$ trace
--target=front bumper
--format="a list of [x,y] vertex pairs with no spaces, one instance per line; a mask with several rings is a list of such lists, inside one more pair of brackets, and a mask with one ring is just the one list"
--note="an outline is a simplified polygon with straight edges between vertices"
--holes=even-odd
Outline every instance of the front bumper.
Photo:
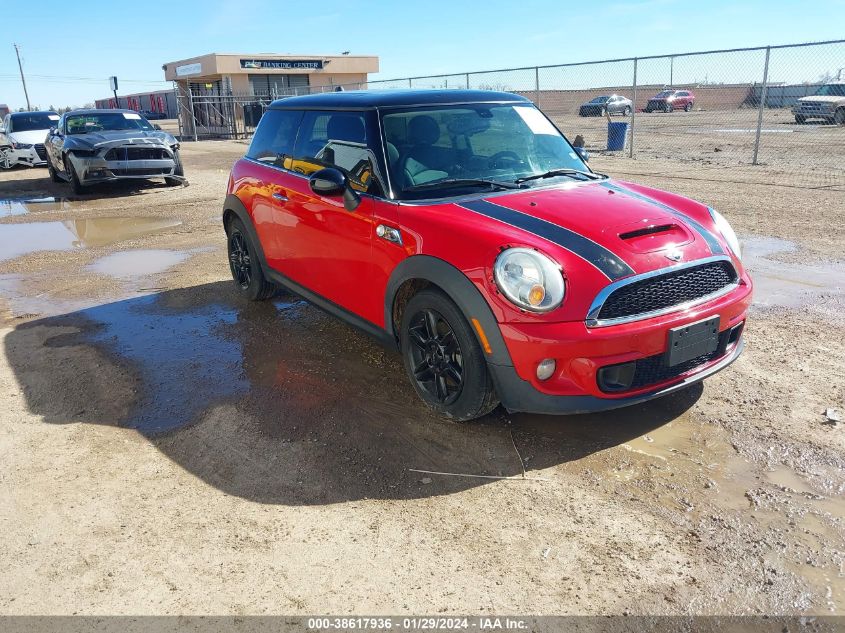
[[736,344],[719,360],[695,372],[680,378],[671,384],[630,396],[618,398],[606,398],[588,395],[574,396],[558,396],[540,393],[530,383],[519,378],[513,367],[489,365],[492,375],[503,405],[508,411],[543,414],[585,414],[611,410],[641,403],[673,393],[701,381],[725,368],[736,360],[744,350],[745,340],[741,337]]
[[803,117],[809,119],[809,118],[832,119],[835,113],[836,107],[829,107],[826,105],[813,105],[801,104],[791,108],[794,115]]
[[180,180],[185,179],[175,174],[178,163],[178,156],[168,148],[160,147],[155,147],[162,152],[162,157],[158,158],[128,159],[115,159],[114,154],[115,147],[111,147],[106,150],[102,150],[92,156],[71,154],[71,160],[82,185],[86,185],[118,180],[146,179],[155,178],[174,178]]
[[[724,368],[739,356],[744,346],[742,329],[751,300],[751,286],[746,277],[736,290],[689,310],[623,324],[604,327],[588,327],[583,321],[551,324],[499,324],[513,365],[488,365],[503,405],[507,410],[540,413],[579,413],[612,409],[659,397],[698,381]],[[715,316],[719,319],[720,345],[716,353],[690,366],[662,366],[662,359],[667,350],[669,329],[691,324]],[[624,391],[604,391],[600,378],[602,368],[633,362],[652,378]],[[542,381],[536,378],[536,367],[540,361],[548,358],[556,360],[556,371],[550,379]]]
[[35,147],[24,149],[13,149],[9,147],[4,149],[7,154],[10,168],[19,165],[32,167],[41,166],[45,166],[46,162],[45,158],[41,156]]

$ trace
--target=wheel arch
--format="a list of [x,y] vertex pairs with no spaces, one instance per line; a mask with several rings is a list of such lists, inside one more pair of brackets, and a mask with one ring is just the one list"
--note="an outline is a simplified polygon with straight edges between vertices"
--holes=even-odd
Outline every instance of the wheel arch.
[[[512,362],[497,321],[490,307],[478,289],[462,271],[442,259],[427,255],[414,255],[402,261],[394,270],[389,278],[385,295],[384,316],[385,329],[392,340],[398,341],[398,329],[404,307],[413,295],[423,288],[436,287],[449,297],[458,307],[467,319],[480,345],[485,352],[485,357],[488,363],[511,366]],[[479,326],[487,340],[487,346],[481,338]]]
[[259,239],[250,215],[242,201],[235,194],[228,194],[225,200],[222,220],[224,229],[228,235],[229,226],[234,219],[240,219],[257,251],[260,265],[266,270],[267,264],[261,241]]

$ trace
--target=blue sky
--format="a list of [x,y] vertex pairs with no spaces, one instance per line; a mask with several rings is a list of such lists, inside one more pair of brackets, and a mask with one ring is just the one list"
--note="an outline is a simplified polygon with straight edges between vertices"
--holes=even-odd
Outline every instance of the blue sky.
[[[12,43],[20,44],[32,103],[43,107],[78,105],[109,95],[107,77],[116,74],[121,78],[121,93],[164,88],[161,64],[209,52],[336,54],[342,51],[380,56],[379,79],[682,52],[845,38],[845,0],[786,1],[778,0],[643,0],[599,2],[541,0],[468,2],[433,0],[412,2],[284,2],[265,0],[154,1],[126,5],[116,2],[81,2],[71,11],[67,3],[44,0],[34,5],[12,1],[5,5],[3,31],[0,41],[0,102],[15,107],[25,105]],[[845,66],[845,50],[841,47],[823,60],[808,52],[773,64],[773,79],[792,80],[814,79],[823,72]],[[691,64],[677,66],[675,80],[726,81],[758,73],[762,58],[737,56],[721,59],[722,76],[710,76],[709,65]],[[490,83],[521,84],[528,81],[528,75],[492,76]],[[642,70],[665,82],[666,68],[655,64]],[[607,69],[608,82],[627,74],[627,68]]]

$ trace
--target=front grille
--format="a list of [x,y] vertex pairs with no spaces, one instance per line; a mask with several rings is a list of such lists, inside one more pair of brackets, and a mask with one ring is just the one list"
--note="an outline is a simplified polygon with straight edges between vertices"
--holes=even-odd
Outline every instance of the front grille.
[[663,102],[659,101],[654,101],[650,100],[647,104],[647,108],[650,109],[659,109],[663,107]]
[[163,148],[147,147],[120,147],[110,149],[105,155],[105,160],[110,161],[141,160],[149,160],[166,159],[170,157]]
[[699,299],[716,292],[736,282],[737,276],[735,269],[728,261],[721,260],[689,267],[633,282],[614,290],[605,301],[598,314],[598,320],[619,319],[659,311]]
[[34,148],[40,160],[47,160],[47,154],[45,146],[42,144],[34,144]]

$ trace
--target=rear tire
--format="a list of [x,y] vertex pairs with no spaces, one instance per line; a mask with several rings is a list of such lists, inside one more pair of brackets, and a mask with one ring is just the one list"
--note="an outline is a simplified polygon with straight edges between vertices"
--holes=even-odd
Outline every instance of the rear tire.
[[257,253],[257,249],[250,238],[241,220],[235,218],[227,228],[227,249],[232,276],[239,293],[251,301],[261,301],[269,298],[276,292],[276,287],[265,278]]
[[834,115],[833,122],[837,125],[845,125],[845,108],[841,108],[837,109]]
[[687,103],[684,108],[685,111],[688,112],[692,111],[693,107],[693,104],[691,103]]
[[482,349],[462,312],[447,296],[438,290],[426,289],[413,296],[405,308],[400,327],[400,344],[404,363],[410,382],[421,399],[435,412],[454,421],[466,421],[486,415],[494,409],[499,403]]
[[627,117],[631,115],[632,110],[631,107],[627,106],[626,106],[623,111],[623,116]]

